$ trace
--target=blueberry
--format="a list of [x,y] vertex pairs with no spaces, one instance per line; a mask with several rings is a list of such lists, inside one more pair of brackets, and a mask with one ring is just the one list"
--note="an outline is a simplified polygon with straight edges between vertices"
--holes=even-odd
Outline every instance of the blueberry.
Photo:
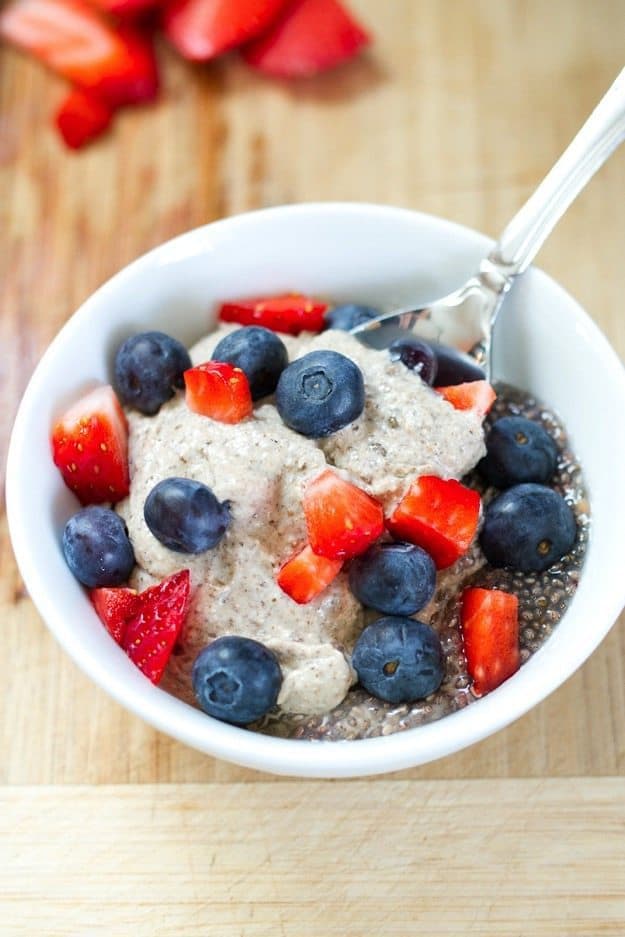
[[284,370],[278,383],[276,394],[276,405],[281,417],[287,426],[306,437],[317,438],[330,435],[359,417],[364,407],[365,395],[363,375],[358,366],[347,357],[334,351],[321,350],[311,352],[296,360]]
[[230,523],[229,502],[220,503],[210,488],[199,482],[188,478],[170,477],[159,482],[151,491],[145,501],[144,516],[147,526],[155,537],[166,547],[177,552],[196,554],[216,546],[223,536]]
[[437,361],[435,353],[427,343],[416,338],[407,336],[396,340],[389,346],[389,353],[392,361],[401,361],[406,367],[419,375],[424,382],[432,386],[437,374]]
[[424,607],[434,595],[436,580],[436,567],[430,555],[420,547],[407,543],[397,542],[375,544],[364,553],[352,561],[349,571],[349,583],[352,592],[360,602],[367,606],[390,615],[411,615]]
[[573,511],[561,495],[546,486],[530,483],[526,483],[511,487],[494,499],[486,508],[483,527],[480,536],[482,551],[491,565],[497,567],[507,567],[524,572],[543,571],[557,561],[573,547],[576,534],[576,523]]
[[62,545],[66,561],[74,576],[87,587],[116,586],[126,582],[135,564],[134,554],[125,523],[120,516],[110,509],[99,506],[89,506],[77,512],[66,523],[63,534]]
[[495,421],[485,439],[487,454],[478,464],[478,469],[483,478],[490,484],[502,489],[523,482],[546,483],[554,473],[557,464],[558,452],[556,443],[543,426],[536,422],[518,416],[508,416]]
[[429,342],[430,346],[435,353],[437,364],[436,386],[443,387],[485,379],[485,373],[471,357],[463,354],[450,346]]
[[288,363],[287,349],[281,339],[272,331],[262,327],[248,326],[237,329],[221,339],[213,351],[212,360],[229,363],[240,368],[247,376],[253,399],[257,400],[274,392],[280,376]]
[[444,662],[442,648],[436,632],[427,624],[406,617],[384,617],[375,621],[364,629],[356,643],[352,657],[352,663],[362,686],[370,693],[378,698],[392,703],[409,702],[427,697],[438,689],[444,677]]
[[184,387],[183,372],[193,366],[186,348],[177,340],[161,332],[149,331],[132,336],[123,343],[117,352],[114,365],[114,386],[123,404],[134,408],[147,415],[155,415],[163,403],[174,395],[175,389]]
[[194,693],[199,704],[206,713],[218,719],[237,725],[246,725],[255,721],[275,706],[282,683],[282,673],[276,657],[269,649],[255,640],[239,636],[225,636],[216,639],[199,653],[192,668],[192,681]]
[[354,328],[367,322],[379,316],[382,312],[372,307],[353,304],[345,304],[347,305],[336,306],[328,311],[325,316],[326,327],[330,329],[349,331]]

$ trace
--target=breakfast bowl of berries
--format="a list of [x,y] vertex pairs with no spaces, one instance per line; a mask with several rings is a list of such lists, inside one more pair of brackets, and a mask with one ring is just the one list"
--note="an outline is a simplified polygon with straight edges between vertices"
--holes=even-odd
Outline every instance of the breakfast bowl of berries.
[[40,361],[23,398],[13,430],[7,469],[7,506],[12,543],[26,587],[48,627],[80,667],[118,701],[158,729],[208,754],[263,771],[311,777],[364,776],[419,765],[462,749],[511,723],[551,693],[585,661],[609,630],[625,603],[619,548],[625,496],[612,467],[625,463],[625,375],[618,357],[591,319],[563,289],[538,269],[530,269],[506,299],[496,323],[490,374],[450,349],[407,335],[382,350],[363,346],[350,330],[385,311],[426,302],[465,281],[491,246],[487,237],[439,218],[380,205],[327,203],[269,209],[220,221],[182,235],[133,262],[94,293],[69,320]]

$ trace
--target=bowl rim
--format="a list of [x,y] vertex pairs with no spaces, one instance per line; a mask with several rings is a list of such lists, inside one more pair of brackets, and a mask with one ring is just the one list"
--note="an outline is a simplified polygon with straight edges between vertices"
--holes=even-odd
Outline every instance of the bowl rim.
[[[194,244],[225,227],[235,231],[239,225],[258,224],[279,214],[294,220],[310,214],[346,214],[384,217],[438,227],[469,241],[482,241],[486,247],[493,242],[479,231],[438,216],[389,205],[364,202],[332,201],[298,203],[257,210],[220,219],[184,232],[137,257],[89,295],[58,332],[36,366],[18,408],[9,443],[6,474],[7,517],[11,542],[24,584],[41,617],[68,654],[89,677],[126,708],[157,729],[207,754],[247,767],[276,774],[317,778],[359,777],[395,771],[424,764],[468,747],[515,721],[564,683],[589,657],[613,625],[625,603],[625,580],[608,595],[596,596],[596,620],[600,623],[583,646],[570,647],[556,668],[540,666],[549,652],[549,640],[534,654],[517,675],[489,695],[434,722],[381,737],[355,740],[309,742],[265,735],[219,722],[144,680],[128,680],[122,672],[107,670],[93,652],[86,650],[63,617],[60,604],[55,602],[33,557],[20,522],[20,456],[26,451],[28,415],[45,382],[46,369],[66,339],[88,319],[91,309],[129,280],[155,263],[165,263],[167,254],[187,256]],[[605,336],[577,301],[548,275],[534,267],[534,274],[561,294],[577,324],[581,324],[597,346],[625,403],[625,368]],[[525,684],[532,680],[532,694],[525,694]],[[592,546],[592,524],[589,551]]]

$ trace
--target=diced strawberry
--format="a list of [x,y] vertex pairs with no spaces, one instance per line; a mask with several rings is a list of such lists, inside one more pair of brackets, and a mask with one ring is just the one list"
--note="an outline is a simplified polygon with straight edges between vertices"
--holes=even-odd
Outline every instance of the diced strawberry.
[[304,331],[317,332],[322,331],[325,326],[324,315],[328,308],[327,304],[301,294],[292,293],[273,297],[243,300],[223,303],[219,310],[218,317],[221,321],[238,323],[244,326],[255,325],[264,327],[274,331],[297,335]]
[[281,589],[299,604],[306,604],[320,594],[335,579],[342,567],[344,561],[325,558],[313,552],[310,545],[306,545],[299,553],[294,556],[281,567],[277,575],[276,580]]
[[464,649],[469,673],[473,680],[472,691],[477,696],[481,696],[493,690],[520,668],[518,601],[516,596],[503,591],[478,588],[469,588],[464,591],[462,598],[461,619]]
[[481,499],[477,492],[452,479],[446,480],[433,476],[422,476],[415,479],[387,522],[387,527],[396,538],[408,541],[422,547],[431,555],[439,569],[448,567],[467,551],[476,533],[480,514]]
[[68,409],[52,428],[52,451],[54,463],[60,470],[66,484],[78,497],[83,504],[89,504],[118,501],[127,495],[129,490],[128,447],[128,429],[124,413],[111,385],[103,385],[82,397]]
[[123,646],[127,654],[140,670],[155,684],[159,683],[188,612],[190,593],[190,572],[185,569],[170,576],[157,585],[150,587],[140,594],[140,603],[137,613],[128,621],[123,640]]
[[315,553],[331,559],[344,560],[364,552],[384,531],[383,509],[380,503],[357,486],[344,480],[331,470],[326,470],[307,485],[304,496],[303,505],[310,546]]
[[150,10],[158,8],[164,5],[165,0],[90,0],[92,5],[111,15],[124,19],[132,19],[140,16]]
[[112,113],[109,107],[97,97],[80,89],[74,89],[65,97],[55,115],[55,123],[66,144],[72,149],[79,149],[105,132],[111,121]]
[[184,377],[186,392],[185,397],[187,405],[193,412],[209,417],[217,421],[232,424],[237,423],[250,415],[253,409],[252,398],[248,379],[243,371],[229,363],[210,361],[184,371]]
[[270,25],[287,0],[173,0],[164,11],[164,32],[175,47],[185,58],[196,61],[205,61],[258,35]]
[[89,590],[89,596],[99,617],[111,635],[118,644],[122,645],[127,624],[130,618],[137,614],[140,604],[140,596],[135,590],[125,587],[102,587]]
[[0,36],[42,61],[48,67],[84,90],[91,92],[113,107],[154,99],[158,89],[158,79],[153,49],[145,35],[126,27],[114,30],[85,0],[14,0],[0,12]]
[[496,398],[496,393],[490,383],[485,380],[479,380],[446,387],[438,387],[434,389],[457,409],[472,412],[481,419],[488,413]]
[[353,57],[371,41],[368,34],[339,0],[292,0],[266,32],[247,46],[242,53],[247,62],[265,73],[277,77],[308,77],[329,69]]

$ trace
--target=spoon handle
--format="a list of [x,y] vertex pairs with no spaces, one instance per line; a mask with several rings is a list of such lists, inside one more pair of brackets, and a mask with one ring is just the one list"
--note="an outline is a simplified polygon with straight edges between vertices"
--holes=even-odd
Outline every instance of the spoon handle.
[[489,257],[490,261],[509,278],[522,273],[530,264],[545,240],[563,214],[587,183],[625,138],[625,69],[623,69],[572,141],[535,191],[506,227]]

